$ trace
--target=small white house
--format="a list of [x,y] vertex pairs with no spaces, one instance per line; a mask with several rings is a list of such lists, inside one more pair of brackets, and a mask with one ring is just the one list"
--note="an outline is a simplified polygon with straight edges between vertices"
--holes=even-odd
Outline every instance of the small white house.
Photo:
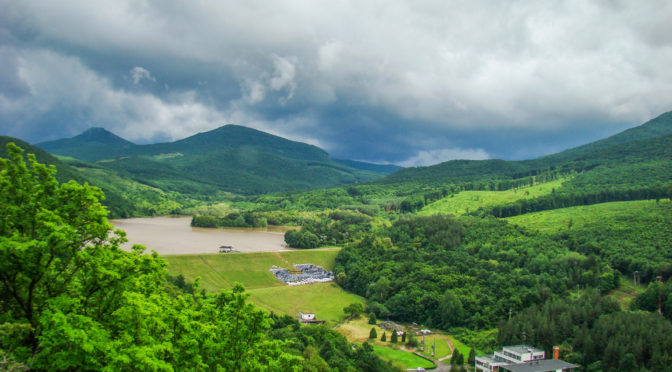
[[315,314],[313,313],[307,313],[299,312],[301,321],[314,321],[315,319]]

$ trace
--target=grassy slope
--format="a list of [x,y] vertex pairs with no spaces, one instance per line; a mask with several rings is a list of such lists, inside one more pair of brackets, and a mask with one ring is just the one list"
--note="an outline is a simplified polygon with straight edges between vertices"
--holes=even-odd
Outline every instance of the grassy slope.
[[573,229],[579,229],[598,220],[603,225],[616,229],[627,228],[624,223],[635,216],[646,219],[655,220],[661,217],[665,209],[670,210],[670,200],[662,200],[658,203],[653,200],[640,201],[612,202],[585,206],[581,206],[537,212],[506,218],[509,222],[547,233],[551,233],[567,229],[571,220]]
[[451,355],[452,351],[446,339],[448,336],[436,335],[438,336],[432,335],[425,338],[426,345],[425,350],[421,353],[431,358],[431,346],[435,341],[435,359],[442,358],[446,356]]
[[358,302],[364,304],[364,299],[356,295],[346,292],[333,282],[298,286],[288,286],[284,285],[273,287],[254,289],[249,291],[251,300],[258,305],[270,311],[287,314],[291,316],[298,316],[298,312],[314,312],[319,320],[326,320],[328,326],[334,326],[345,319],[343,308],[352,303]]
[[481,207],[489,207],[501,204],[513,202],[517,200],[533,198],[551,193],[553,189],[558,190],[567,179],[566,178],[528,187],[502,191],[463,191],[457,194],[448,196],[426,206],[417,214],[422,215],[429,215],[441,213],[446,214],[461,215],[476,210]]
[[403,351],[375,345],[373,345],[374,351],[385,360],[390,360],[395,361],[402,364],[404,367],[408,369],[420,367],[427,368],[434,368],[435,364],[430,361],[408,352]]
[[322,283],[300,286],[288,286],[277,280],[269,270],[273,265],[286,268],[293,264],[312,263],[321,266],[328,270],[333,269],[337,249],[327,249],[323,250],[310,250],[279,252],[262,252],[242,254],[186,255],[164,256],[169,265],[168,270],[171,275],[182,275],[188,280],[192,281],[200,277],[201,287],[208,291],[215,292],[225,288],[231,288],[235,282],[241,283],[249,291],[251,300],[267,310],[294,316],[300,311],[316,312],[318,319],[325,320],[332,326],[344,319],[343,307],[355,302],[363,303],[363,298],[346,292],[333,283]]

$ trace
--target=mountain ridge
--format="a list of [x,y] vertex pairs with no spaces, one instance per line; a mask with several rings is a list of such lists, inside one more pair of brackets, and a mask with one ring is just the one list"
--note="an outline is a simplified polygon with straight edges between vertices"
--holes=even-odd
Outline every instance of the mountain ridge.
[[138,182],[169,191],[191,194],[200,192],[213,186],[220,187],[224,191],[240,194],[254,194],[337,186],[346,184],[366,182],[384,175],[385,173],[359,167],[353,167],[332,160],[327,152],[316,146],[288,139],[251,128],[233,124],[227,124],[209,131],[201,132],[177,141],[143,145],[134,144],[102,128],[92,128],[77,136],[71,138],[37,144],[46,150],[55,154],[74,158],[109,168]]
[[[551,170],[561,165],[567,169],[574,166],[578,170],[600,165],[599,157],[608,154],[612,162],[619,153],[612,150],[620,147],[626,149],[628,144],[659,138],[664,138],[672,133],[672,111],[662,114],[640,125],[625,130],[619,133],[601,140],[589,143],[554,154],[548,155],[533,159],[510,161],[499,159],[475,160],[452,160],[434,165],[423,167],[407,168],[372,182],[384,184],[414,182],[441,183],[454,183],[478,181],[486,181],[494,179],[514,179],[533,175]],[[622,157],[628,157],[625,152]]]

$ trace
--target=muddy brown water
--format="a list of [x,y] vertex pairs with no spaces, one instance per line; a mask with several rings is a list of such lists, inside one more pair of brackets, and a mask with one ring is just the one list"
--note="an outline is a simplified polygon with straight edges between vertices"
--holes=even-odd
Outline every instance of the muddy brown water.
[[243,252],[278,251],[288,250],[284,244],[284,232],[288,229],[281,227],[272,227],[267,229],[209,228],[190,227],[191,217],[178,216],[180,217],[153,217],[109,220],[118,229],[124,230],[129,241],[122,248],[129,249],[134,244],[143,244],[149,251],[153,250],[162,255],[191,254],[218,253],[221,245],[233,246],[236,251]]

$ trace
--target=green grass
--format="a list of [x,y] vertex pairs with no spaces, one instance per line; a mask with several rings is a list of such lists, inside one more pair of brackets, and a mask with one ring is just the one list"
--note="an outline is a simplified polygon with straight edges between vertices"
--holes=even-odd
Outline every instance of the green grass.
[[633,282],[632,278],[622,278],[619,287],[615,289],[607,295],[611,297],[619,303],[622,309],[630,309],[630,305],[633,299],[639,294],[645,291],[646,287],[645,285],[635,286]]
[[171,275],[177,275],[182,274],[188,281],[194,281],[197,277],[201,277],[201,287],[209,291],[214,292],[227,288],[231,288],[235,282],[240,282],[247,290],[251,289],[284,286],[269,270],[273,265],[286,268],[293,264],[310,263],[322,266],[327,270],[333,269],[335,258],[339,249],[332,249],[328,250],[315,250],[276,252],[259,252],[240,254],[171,255],[163,257],[169,264],[168,270]]
[[318,320],[325,320],[328,326],[334,326],[345,319],[344,307],[355,302],[364,304],[364,299],[354,294],[346,292],[333,282],[296,286],[290,286],[284,285],[276,287],[254,289],[249,291],[251,301],[268,310],[293,316],[298,316],[298,312],[313,312]]
[[311,263],[321,266],[328,270],[332,270],[338,249],[319,249],[281,252],[260,252],[240,254],[176,255],[164,256],[169,265],[168,270],[170,275],[183,275],[189,282],[200,278],[200,286],[207,291],[214,292],[231,288],[235,282],[241,283],[248,291],[251,301],[270,311],[296,316],[298,311],[314,312],[319,320],[325,320],[331,327],[345,319],[344,307],[355,302],[364,303],[364,299],[356,295],[344,291],[334,283],[321,283],[299,286],[289,286],[279,281],[269,270],[273,265],[286,268],[294,264]]
[[468,358],[471,348],[455,338],[450,336],[448,336],[450,339],[454,347],[463,355],[465,360]]
[[578,229],[599,219],[600,223],[604,225],[612,225],[616,229],[631,217],[636,216],[655,219],[660,217],[661,209],[670,209],[670,199],[657,201],[652,200],[613,202],[543,211],[505,218],[511,223],[528,227],[543,232],[550,233],[569,228],[571,223],[571,228]]
[[388,360],[402,364],[406,368],[408,369],[420,367],[427,368],[434,368],[436,365],[432,362],[428,360],[409,352],[373,345],[374,351],[375,353],[385,360]]
[[[452,352],[448,343],[445,339],[441,338],[445,336],[438,336],[435,341],[436,341],[435,345],[436,349],[435,350],[435,354],[434,358],[436,359],[444,357],[451,354]],[[433,335],[425,338],[426,345],[425,350],[421,353],[431,358],[431,348],[433,341],[434,343]]]
[[562,186],[562,183],[568,180],[567,178],[557,180],[528,187],[502,191],[463,191],[457,194],[448,196],[426,206],[417,214],[421,215],[431,215],[440,213],[447,214],[452,214],[457,216],[472,212],[482,207],[488,207],[512,202],[523,199],[529,199],[552,193],[553,189],[559,190]]

